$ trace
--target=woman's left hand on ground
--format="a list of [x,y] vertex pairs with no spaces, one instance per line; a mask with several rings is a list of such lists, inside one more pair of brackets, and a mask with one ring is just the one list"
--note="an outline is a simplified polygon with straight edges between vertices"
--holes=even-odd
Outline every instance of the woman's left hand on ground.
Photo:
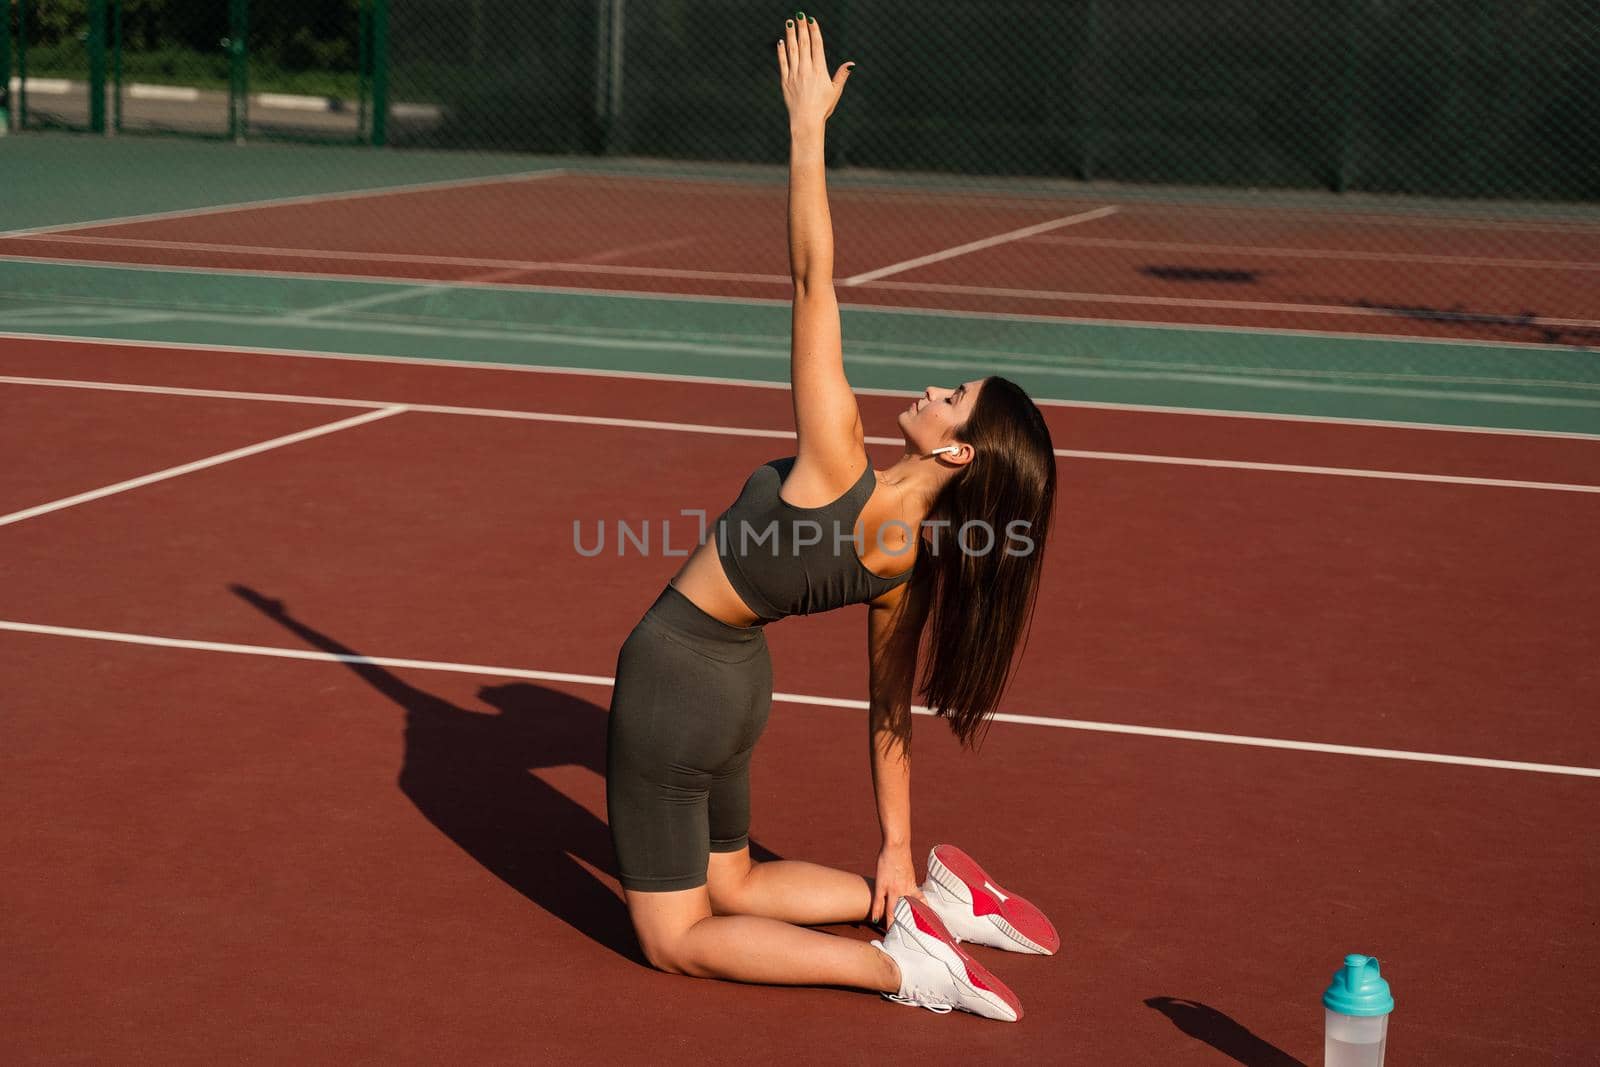
[[787,21],[785,39],[777,45],[783,96],[789,113],[791,128],[823,125],[835,108],[854,64],[846,63],[830,78],[828,73],[821,32],[815,19],[806,16],[797,24],[795,19]]
[[886,846],[879,854],[874,885],[874,898],[868,920],[887,926],[893,921],[894,906],[903,895],[923,900],[923,894],[916,880],[914,864],[910,847]]

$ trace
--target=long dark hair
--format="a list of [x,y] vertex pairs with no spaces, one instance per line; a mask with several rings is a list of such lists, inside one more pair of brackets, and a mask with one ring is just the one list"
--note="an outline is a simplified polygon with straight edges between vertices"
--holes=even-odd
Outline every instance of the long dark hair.
[[[919,684],[925,705],[945,719],[965,747],[977,747],[1027,643],[1038,593],[1044,549],[1050,532],[1056,485],[1056,461],[1048,427],[1038,407],[1016,383],[999,376],[986,377],[967,422],[952,435],[973,447],[976,456],[941,490],[929,518],[950,523],[933,530],[939,537],[919,554],[917,579],[930,599],[925,632],[928,650]],[[961,539],[967,523],[987,524],[993,540],[988,553],[978,551],[991,541],[981,525]]]

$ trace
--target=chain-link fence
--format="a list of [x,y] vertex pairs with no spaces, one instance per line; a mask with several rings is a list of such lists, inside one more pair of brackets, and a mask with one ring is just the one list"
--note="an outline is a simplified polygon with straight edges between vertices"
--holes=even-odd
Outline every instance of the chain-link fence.
[[[829,138],[834,162],[855,167],[1140,182],[1326,189],[1453,196],[1600,199],[1600,9],[1587,0],[1345,0],[1271,5],[1245,0],[836,0],[819,12],[833,60],[860,64]],[[177,130],[233,136],[316,135],[401,145],[780,163],[787,145],[772,50],[785,10],[741,0],[103,0],[12,0],[16,75],[28,78],[10,107],[28,126]]]
[[602,149],[598,120],[604,104],[596,99],[600,68],[595,46],[604,9],[593,0],[407,0],[389,3],[387,56],[388,140],[392,144],[586,154]]
[[[1314,188],[1443,195],[1590,199],[1600,192],[1600,13],[1584,0],[1489,0],[1473,6],[1432,0],[1376,0],[1268,5],[1248,0],[837,0],[833,10],[811,12],[824,22],[833,61],[857,60],[848,102],[834,119],[834,161],[862,167],[1149,182]],[[397,100],[408,94],[438,104],[443,118],[421,143],[779,163],[787,144],[771,49],[783,12],[743,0],[561,0],[533,6],[510,0],[392,0],[395,28],[391,64]]]
[[271,4],[244,0],[1,0],[9,5],[16,60],[11,104],[17,124],[27,128],[61,128],[102,132],[153,132],[215,137],[295,137],[356,141],[369,141],[370,23],[376,0],[275,0]]

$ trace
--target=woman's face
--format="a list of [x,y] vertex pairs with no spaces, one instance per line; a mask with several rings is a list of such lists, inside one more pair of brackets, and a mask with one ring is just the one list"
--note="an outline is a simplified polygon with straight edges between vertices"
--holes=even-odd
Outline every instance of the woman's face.
[[983,383],[981,379],[963,383],[955,388],[929,386],[898,418],[898,424],[907,443],[922,454],[927,454],[935,448],[952,443],[952,432],[965,423],[972,411]]

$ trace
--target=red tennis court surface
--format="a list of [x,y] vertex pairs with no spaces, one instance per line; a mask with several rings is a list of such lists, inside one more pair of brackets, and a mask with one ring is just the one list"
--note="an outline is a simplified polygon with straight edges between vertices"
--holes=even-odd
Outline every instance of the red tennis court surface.
[[[1600,223],[1369,214],[1266,207],[939,194],[840,187],[832,192],[840,292],[846,303],[989,313],[1563,344],[1591,344],[1600,334],[1594,294],[1600,274]],[[0,239],[0,256],[187,267],[775,299],[789,296],[784,188],[717,181],[588,175],[556,171],[544,175],[167,215],[137,221],[68,227]]]
[[[998,722],[979,755],[959,753],[941,723],[917,720],[915,847],[954,840],[1046,908],[1064,934],[1060,958],[984,955],[1027,1011],[1017,1026],[906,1009],[854,991],[760,988],[663,976],[640,962],[613,879],[601,774],[609,678],[621,640],[679,563],[659,555],[578,556],[572,523],[672,520],[681,545],[680,508],[721,509],[753,465],[788,451],[789,399],[784,389],[6,339],[0,346],[8,470],[1,515],[375,411],[373,420],[0,525],[0,634],[7,712],[0,720],[5,968],[15,991],[0,1007],[5,1060],[694,1062],[801,1061],[1319,1063],[1322,988],[1346,951],[1377,954],[1396,993],[1391,1063],[1588,1063],[1599,1040],[1589,991],[1600,978],[1594,910],[1593,777]],[[1050,407],[1063,491],[1031,645],[1005,709],[1035,716],[1592,768],[1600,765],[1598,622],[1585,576],[1600,567],[1593,440]],[[816,702],[864,695],[863,611],[845,611],[772,628],[778,702],[754,769],[755,838],[764,851],[870,873],[877,840],[859,713]],[[422,660],[446,670],[272,658],[275,649]],[[863,397],[868,434],[892,432],[898,398]],[[598,417],[695,422],[683,431],[583,422]],[[1242,467],[1247,461],[1338,468],[1342,474]],[[132,643],[151,637],[227,644],[213,649]],[[771,430],[769,438],[714,433],[730,426]]]

